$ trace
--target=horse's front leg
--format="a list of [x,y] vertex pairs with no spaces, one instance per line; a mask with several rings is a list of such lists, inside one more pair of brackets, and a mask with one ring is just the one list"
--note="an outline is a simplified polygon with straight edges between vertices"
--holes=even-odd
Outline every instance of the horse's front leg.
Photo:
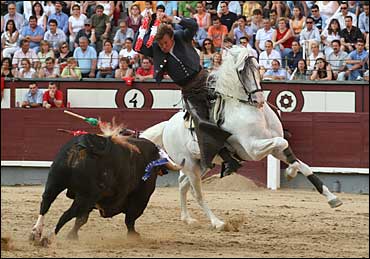
[[219,230],[220,230],[224,229],[225,223],[216,217],[210,209],[204,200],[202,192],[201,183],[201,170],[199,166],[195,166],[195,170],[193,170],[187,174],[188,177],[191,185],[193,188],[194,193],[194,197],[209,219],[210,219],[212,226]]
[[298,171],[302,173],[315,187],[319,193],[326,197],[330,206],[334,208],[342,205],[342,201],[338,198],[332,193],[330,191],[326,185],[313,173],[310,167],[303,162],[297,159],[290,147],[288,147],[279,151],[275,151],[273,154],[277,159],[281,160],[290,166],[286,169],[288,178],[294,178]]

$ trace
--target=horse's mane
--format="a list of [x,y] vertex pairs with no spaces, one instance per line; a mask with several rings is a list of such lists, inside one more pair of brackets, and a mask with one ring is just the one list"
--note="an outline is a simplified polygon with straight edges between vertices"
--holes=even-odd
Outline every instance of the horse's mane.
[[237,75],[236,70],[238,67],[244,65],[245,58],[250,55],[249,50],[246,48],[237,46],[233,46],[232,48],[226,50],[227,52],[226,56],[225,56],[219,69],[213,72],[211,72],[210,76],[209,87],[214,88],[216,91],[225,95],[234,96],[242,89],[241,84]]
[[141,153],[138,147],[137,146],[130,143],[128,141],[129,136],[121,136],[120,132],[125,129],[125,125],[123,123],[119,124],[116,123],[115,118],[116,117],[113,117],[112,122],[102,122],[99,117],[99,127],[104,137],[111,137],[112,141],[117,144],[129,149],[130,150],[139,153]]

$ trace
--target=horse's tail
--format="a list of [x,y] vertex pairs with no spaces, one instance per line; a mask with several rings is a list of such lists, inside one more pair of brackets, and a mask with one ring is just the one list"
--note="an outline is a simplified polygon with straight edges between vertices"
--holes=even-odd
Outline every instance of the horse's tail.
[[169,121],[164,121],[162,122],[157,124],[147,129],[142,133],[141,132],[140,137],[147,139],[151,141],[157,145],[163,148],[163,138],[162,140],[163,131],[168,122]]

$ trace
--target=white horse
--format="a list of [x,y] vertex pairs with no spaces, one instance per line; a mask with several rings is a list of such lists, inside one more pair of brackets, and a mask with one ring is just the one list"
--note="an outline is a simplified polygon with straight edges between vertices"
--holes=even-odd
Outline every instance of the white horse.
[[[254,57],[250,56],[246,48],[232,47],[219,70],[212,75],[214,79],[209,85],[224,98],[225,119],[221,127],[232,134],[227,141],[242,160],[249,161],[258,161],[270,154],[289,165],[286,172],[288,178],[294,178],[298,171],[303,173],[326,199],[332,208],[340,206],[342,202],[325,186],[306,164],[296,158],[289,146],[288,141],[283,138],[283,129],[279,118],[264,100],[259,78],[258,63]],[[206,171],[201,169],[199,147],[191,131],[184,126],[184,112],[178,112],[167,121],[162,122],[149,128],[142,133],[141,137],[147,138],[163,148],[178,165],[185,158],[186,163],[180,172],[179,181],[181,208],[181,219],[189,224],[197,221],[189,215],[187,208],[187,193],[191,185],[193,195],[210,220],[213,227],[220,229],[224,228],[225,223],[216,217],[208,207],[203,198],[201,184],[201,177]],[[221,164],[222,160],[218,155],[213,162],[217,164]]]

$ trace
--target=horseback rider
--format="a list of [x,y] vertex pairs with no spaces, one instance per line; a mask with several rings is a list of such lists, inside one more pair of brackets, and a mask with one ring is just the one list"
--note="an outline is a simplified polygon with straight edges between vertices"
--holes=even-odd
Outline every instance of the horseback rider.
[[[208,72],[200,66],[200,60],[199,56],[192,45],[192,40],[198,29],[198,25],[195,20],[188,18],[183,18],[167,16],[165,13],[157,13],[156,18],[156,22],[151,21],[152,31],[147,24],[146,29],[145,36],[143,31],[139,32],[136,41],[135,50],[146,56],[153,57],[154,62],[155,78],[158,83],[160,83],[165,72],[169,75],[174,82],[181,87],[186,109],[191,114],[196,126],[195,131],[197,135],[201,156],[201,163],[202,169],[213,168],[212,160],[218,153],[224,161],[222,176],[233,173],[241,166],[238,161],[231,156],[230,151],[226,148],[225,143],[227,139],[231,134],[219,128],[216,124],[209,121],[210,100],[207,84]],[[174,30],[171,24],[175,24],[176,28],[180,25],[180,30]],[[158,32],[153,36],[153,27]],[[146,18],[150,19],[151,15]]]

